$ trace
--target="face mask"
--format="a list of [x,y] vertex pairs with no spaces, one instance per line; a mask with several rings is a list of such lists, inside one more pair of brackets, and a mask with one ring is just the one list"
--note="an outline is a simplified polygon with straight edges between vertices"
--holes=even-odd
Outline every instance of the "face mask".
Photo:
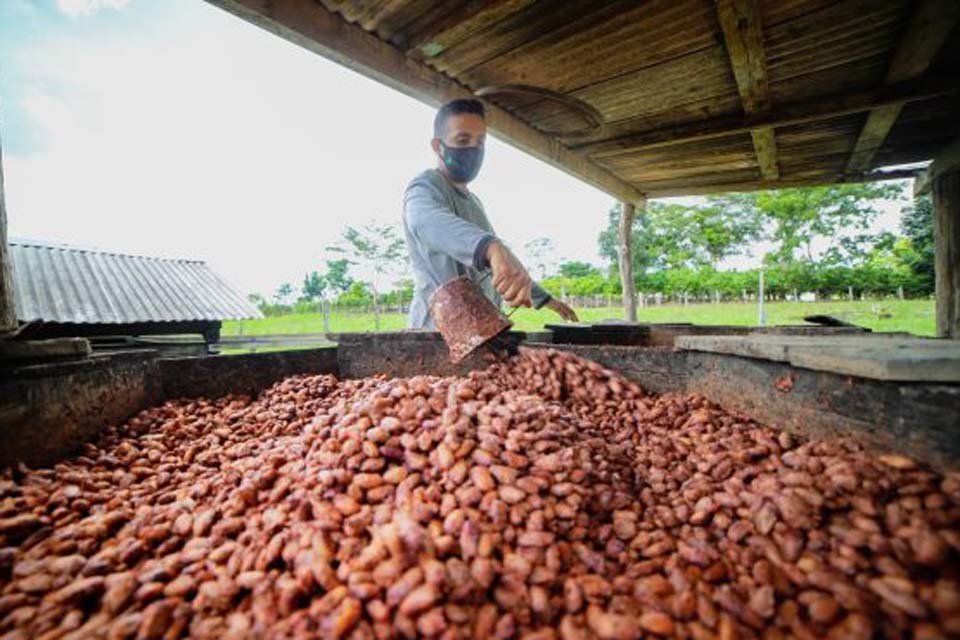
[[439,143],[442,149],[442,160],[450,176],[455,182],[464,183],[472,181],[477,175],[481,167],[484,155],[484,146],[460,147],[449,147],[442,142]]

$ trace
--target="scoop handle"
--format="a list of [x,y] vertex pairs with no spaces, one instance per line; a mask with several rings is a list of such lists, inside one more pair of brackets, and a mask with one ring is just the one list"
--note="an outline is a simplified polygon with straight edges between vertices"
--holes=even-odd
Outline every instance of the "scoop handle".
[[[484,282],[488,278],[492,275],[492,269],[487,269],[484,274],[477,282],[478,286]],[[507,319],[520,307],[513,307],[506,315]]]

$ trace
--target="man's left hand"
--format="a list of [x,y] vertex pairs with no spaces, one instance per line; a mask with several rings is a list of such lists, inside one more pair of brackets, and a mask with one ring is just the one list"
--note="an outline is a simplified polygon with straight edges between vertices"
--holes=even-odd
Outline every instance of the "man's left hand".
[[578,322],[579,320],[577,315],[573,309],[561,301],[555,298],[553,298],[545,305],[560,316],[565,320],[571,322]]

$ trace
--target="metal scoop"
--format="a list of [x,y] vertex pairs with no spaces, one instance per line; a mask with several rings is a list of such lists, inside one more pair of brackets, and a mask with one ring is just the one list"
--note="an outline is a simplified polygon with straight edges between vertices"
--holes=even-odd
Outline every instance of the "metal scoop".
[[447,282],[435,290],[429,301],[430,312],[438,329],[449,348],[451,362],[455,364],[461,362],[479,348],[510,328],[512,324],[508,319],[483,293],[479,286],[466,277],[458,277]]

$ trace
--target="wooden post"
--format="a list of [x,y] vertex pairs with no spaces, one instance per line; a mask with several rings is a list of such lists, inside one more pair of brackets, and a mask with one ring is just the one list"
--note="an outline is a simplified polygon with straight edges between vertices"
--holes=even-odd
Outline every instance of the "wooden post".
[[932,184],[934,212],[935,274],[936,318],[937,336],[960,339],[960,169],[955,168],[941,173],[934,178]]
[[766,326],[765,298],[764,283],[764,270],[761,266],[759,273],[758,300],[758,326]]
[[631,241],[633,224],[635,213],[635,204],[627,202],[621,202],[621,214],[619,226],[619,264],[622,289],[622,295],[625,319],[630,322],[637,322],[635,287],[632,264],[632,246]]
[[7,242],[7,224],[4,193],[4,188],[2,164],[2,145],[0,145],[0,335],[10,332],[17,328],[17,321],[14,303],[13,280]]

